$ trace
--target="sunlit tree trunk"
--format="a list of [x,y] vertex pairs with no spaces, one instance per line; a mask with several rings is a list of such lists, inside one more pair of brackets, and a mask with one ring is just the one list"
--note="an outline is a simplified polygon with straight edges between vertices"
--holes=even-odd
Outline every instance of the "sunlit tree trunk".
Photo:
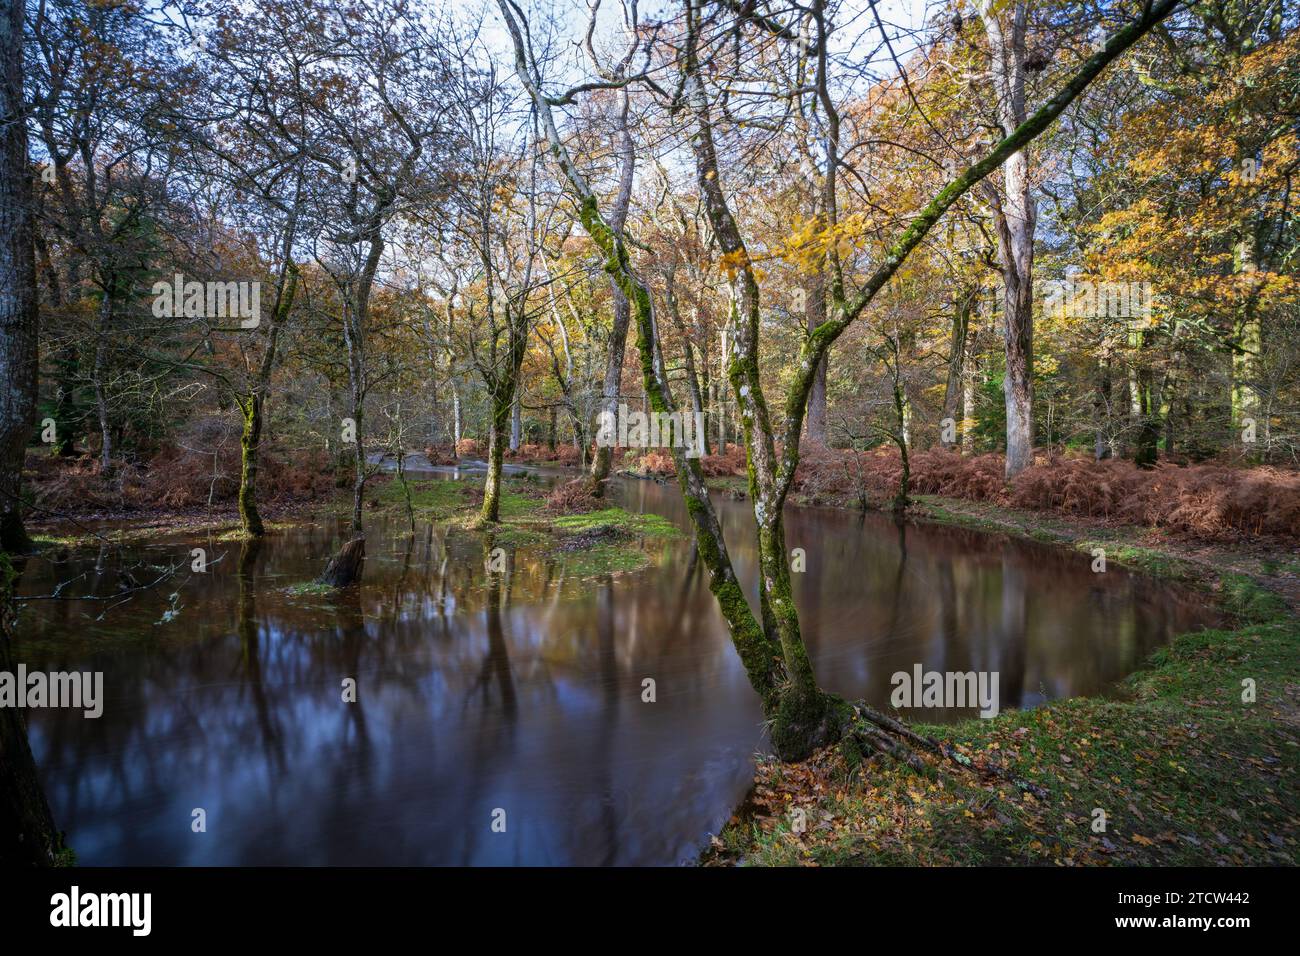
[[[1004,291],[1005,337],[1006,476],[1010,479],[1032,464],[1034,435],[1033,418],[1033,247],[1037,211],[1030,188],[1028,152],[1022,147],[1003,162],[1003,188],[999,191],[989,183],[986,193],[993,208]],[[989,41],[991,62],[990,71],[996,90],[998,121],[1004,136],[1008,136],[1027,120],[1025,97],[1025,65],[1028,10],[1023,2],[1000,7],[985,4],[981,11]]]
[[[1238,308],[1233,327],[1232,376],[1231,396],[1234,428],[1239,436],[1247,421],[1255,421],[1257,436],[1264,432],[1260,418],[1260,385],[1259,362],[1263,341],[1256,291],[1250,290]],[[1234,272],[1252,277],[1257,270],[1255,237],[1252,231],[1237,246],[1234,259]]]
[[1097,378],[1093,403],[1094,447],[1094,458],[1099,461],[1112,457],[1110,420],[1112,415],[1112,363],[1109,355],[1105,355],[1098,361]]
[[508,440],[507,435],[511,405],[510,400],[494,395],[492,400],[487,457],[487,470],[484,486],[484,497],[479,516],[483,522],[495,523],[499,521],[501,484],[502,478],[504,447]]
[[[617,415],[626,341],[631,312],[631,307],[626,295],[615,279],[611,278],[611,291],[614,308],[606,361],[601,410],[609,421]],[[622,94],[619,137],[620,185],[608,224],[621,238],[630,205],[636,162],[635,145],[629,125],[630,98],[625,89]],[[610,474],[613,447],[598,445],[594,454],[591,473],[591,490],[595,496],[603,495],[604,482]]]
[[978,335],[973,341],[968,329],[968,337],[962,372],[963,384],[963,415],[961,440],[962,454],[973,455],[975,451],[976,400],[977,354]]

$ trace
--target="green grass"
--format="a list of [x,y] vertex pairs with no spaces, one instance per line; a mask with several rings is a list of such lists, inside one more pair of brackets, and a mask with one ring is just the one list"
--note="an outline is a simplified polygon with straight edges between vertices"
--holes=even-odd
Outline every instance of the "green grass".
[[[544,548],[562,563],[567,574],[581,578],[632,572],[646,567],[651,561],[642,544],[648,540],[666,540],[680,535],[673,524],[660,516],[631,513],[613,506],[589,512],[554,516],[545,513],[541,486],[524,476],[508,476],[503,483],[498,524],[485,529],[479,519],[482,483],[478,480],[424,480],[408,482],[414,510],[422,518],[447,522],[460,533],[492,533],[494,546]],[[405,512],[405,488],[395,479],[380,486],[372,497],[384,511]]]
[[610,507],[601,510],[561,516],[551,520],[552,526],[559,531],[572,534],[610,529],[617,529],[643,537],[677,537],[681,532],[667,519],[657,515],[631,513],[617,507]]
[[315,596],[326,596],[336,593],[337,589],[330,585],[317,581],[312,581],[292,585],[284,590],[292,597]]
[[628,573],[640,570],[650,563],[649,557],[641,550],[621,543],[596,545],[583,550],[564,554],[561,559],[567,574],[581,578],[596,578],[610,575]]
[[[115,545],[127,545],[149,543],[165,538],[185,536],[208,535],[215,543],[233,543],[247,539],[237,518],[223,517],[209,519],[171,516],[164,518],[152,517],[92,531],[72,531],[61,533],[45,531],[31,535],[39,550],[62,548],[83,548],[98,547],[106,542]],[[269,533],[285,530],[296,525],[294,520],[264,521],[264,529]]]
[[394,479],[378,485],[370,497],[386,509],[393,507],[404,510],[406,506],[406,488],[410,490],[412,508],[423,517],[436,519],[449,517],[464,510],[467,506],[469,491],[474,486],[467,482],[440,480],[401,481]]

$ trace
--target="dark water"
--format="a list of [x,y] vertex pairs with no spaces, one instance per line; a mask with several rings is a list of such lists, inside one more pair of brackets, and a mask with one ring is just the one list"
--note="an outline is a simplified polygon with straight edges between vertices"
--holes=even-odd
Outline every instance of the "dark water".
[[[423,522],[410,539],[403,521],[370,520],[364,586],[346,598],[289,595],[288,586],[311,579],[342,538],[340,527],[306,526],[272,537],[256,551],[202,537],[179,537],[134,550],[161,564],[185,559],[198,545],[220,560],[170,596],[146,594],[109,611],[110,602],[34,602],[24,613],[16,656],[33,670],[103,670],[106,698],[101,719],[66,710],[28,710],[32,743],[56,819],[84,864],[670,864],[690,859],[744,796],[762,737],[759,709],[687,541],[647,544],[654,564],[636,575],[590,580],[570,578],[544,549],[518,548],[499,590],[486,587],[481,543]],[[806,549],[808,571],[795,577],[805,630],[820,679],[830,691],[888,704],[891,673],[913,669],[998,671],[1002,709],[1104,690],[1171,635],[1212,620],[1207,611],[1173,589],[1115,569],[1093,575],[1088,557],[978,533],[821,509],[791,510],[787,544]],[[42,594],[75,573],[111,592],[117,559],[90,552],[57,565],[34,559],[19,585],[24,594]],[[616,490],[625,506],[686,521],[676,487],[629,481]],[[739,575],[753,579],[756,553],[744,538],[751,518],[744,502],[719,502]],[[356,678],[358,702],[342,703],[341,681]],[[930,722],[973,714],[926,711],[911,714]],[[207,832],[191,832],[192,809],[206,810]],[[641,701],[644,678],[656,681],[656,702]],[[506,833],[491,830],[497,810],[505,810]]]

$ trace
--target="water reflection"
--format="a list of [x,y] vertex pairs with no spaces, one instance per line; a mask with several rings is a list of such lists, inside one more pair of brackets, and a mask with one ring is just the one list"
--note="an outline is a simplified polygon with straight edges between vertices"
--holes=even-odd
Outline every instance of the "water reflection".
[[[292,596],[288,585],[310,580],[346,536],[341,525],[305,526],[255,546],[176,538],[140,552],[160,564],[198,545],[223,558],[184,588],[177,619],[163,623],[166,595],[140,597],[97,622],[101,606],[48,601],[27,610],[16,654],[32,668],[104,670],[106,703],[99,721],[55,710],[30,712],[31,737],[55,817],[86,864],[669,864],[691,857],[706,833],[717,829],[749,785],[752,752],[762,745],[760,714],[688,540],[648,545],[656,567],[635,575],[579,581],[538,548],[509,551],[505,572],[488,574],[485,539],[399,518],[369,523],[367,571],[361,587],[336,597]],[[1087,558],[973,533],[820,509],[791,512],[787,544],[807,550],[808,570],[794,581],[818,676],[830,690],[885,705],[897,670],[998,670],[1004,708],[1103,689],[1170,635],[1206,619],[1196,605],[1170,590],[1117,570],[1094,576]],[[92,553],[30,563],[20,588],[45,593],[54,581],[89,570],[106,590],[114,587],[115,560]],[[686,522],[676,488],[627,481],[616,492],[625,504]],[[754,581],[757,554],[743,536],[750,520],[743,502],[719,502],[741,580]],[[191,833],[191,810],[207,810],[207,833]],[[343,681],[356,679],[356,703],[343,702]],[[656,702],[642,702],[644,679],[655,680]],[[506,811],[506,833],[490,829],[496,810]],[[964,716],[927,712],[926,721]]]

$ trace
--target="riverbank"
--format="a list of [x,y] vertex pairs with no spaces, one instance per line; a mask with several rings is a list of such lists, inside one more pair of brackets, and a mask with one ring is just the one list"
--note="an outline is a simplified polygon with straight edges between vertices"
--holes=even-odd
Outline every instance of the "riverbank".
[[954,725],[917,728],[971,758],[1048,789],[1048,799],[1037,800],[1004,779],[931,763],[925,775],[878,759],[860,765],[834,747],[797,766],[760,760],[751,795],[701,857],[705,865],[1271,865],[1300,863],[1300,790],[1297,786],[1300,740],[1300,620],[1296,613],[1297,558],[1249,546],[1239,549],[1156,535],[1149,529],[1124,528],[965,501],[925,496],[914,507],[915,517],[1062,544],[1090,553],[1104,548],[1108,561],[1203,587],[1225,611],[1231,625],[1179,636],[1107,698],[1076,698]]
[[679,531],[667,520],[654,514],[635,514],[575,491],[578,486],[562,483],[548,490],[533,474],[503,475],[498,524],[484,528],[478,517],[483,498],[483,481],[475,475],[452,480],[385,477],[374,479],[367,494],[368,510],[398,517],[408,515],[445,523],[458,532],[486,535],[493,546],[513,547],[526,546],[542,547],[560,559],[567,572],[583,578],[637,571],[649,565],[652,558],[643,545],[681,537]]

